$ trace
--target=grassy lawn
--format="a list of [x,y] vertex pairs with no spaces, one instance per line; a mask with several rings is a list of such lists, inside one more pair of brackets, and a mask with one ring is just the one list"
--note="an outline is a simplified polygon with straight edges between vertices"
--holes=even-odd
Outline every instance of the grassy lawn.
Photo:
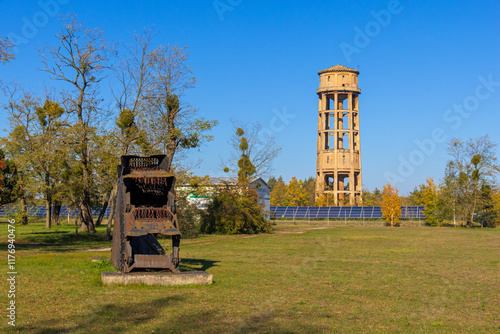
[[[273,234],[250,236],[203,236],[197,239],[181,241],[181,270],[204,270],[214,275],[214,284],[210,286],[163,287],[133,286],[103,286],[100,282],[101,271],[116,271],[109,262],[111,242],[104,241],[105,227],[100,227],[96,235],[85,234],[75,239],[72,225],[57,226],[48,231],[40,223],[17,227],[16,248],[17,289],[16,293],[17,319],[15,329],[7,325],[7,318],[3,315],[0,332],[45,333],[236,333],[240,332],[297,333],[484,333],[500,331],[500,229],[479,229],[411,227],[393,228],[388,227],[336,226],[330,227],[278,225]],[[3,260],[4,276],[7,276],[7,223],[0,223],[0,253]],[[6,315],[8,286],[4,283],[0,303]],[[106,258],[98,262],[90,262],[91,257]]]

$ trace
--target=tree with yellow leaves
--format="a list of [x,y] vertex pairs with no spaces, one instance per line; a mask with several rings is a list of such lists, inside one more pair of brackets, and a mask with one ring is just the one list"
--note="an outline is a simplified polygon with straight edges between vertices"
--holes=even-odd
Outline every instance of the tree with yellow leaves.
[[423,213],[428,223],[433,226],[440,225],[441,217],[442,216],[440,204],[440,192],[438,186],[434,182],[433,178],[427,178],[426,183],[428,184],[420,185],[420,189],[422,198],[422,204],[424,205],[425,209]]
[[273,206],[282,206],[286,203],[287,191],[287,186],[284,182],[282,177],[280,176],[276,181],[273,186],[270,194],[270,205]]
[[[491,195],[493,201],[494,209],[496,212],[498,216],[496,217],[500,216],[500,189],[497,189],[493,191]],[[500,219],[497,218],[496,225],[499,225],[500,223]]]
[[307,193],[304,187],[304,182],[301,180],[297,180],[296,177],[292,177],[287,188],[286,199],[286,206],[306,206],[308,203],[308,198]]
[[392,227],[399,222],[401,214],[401,201],[399,196],[399,192],[397,188],[392,186],[389,182],[383,188],[382,202],[381,209],[383,218],[389,223],[390,223]]

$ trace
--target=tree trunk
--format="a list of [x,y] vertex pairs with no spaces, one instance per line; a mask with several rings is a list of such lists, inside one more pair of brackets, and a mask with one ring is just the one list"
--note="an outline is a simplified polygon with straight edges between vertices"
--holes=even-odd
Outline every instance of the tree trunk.
[[112,193],[112,198],[110,214],[108,218],[107,224],[106,239],[107,240],[111,240],[111,228],[113,225],[114,216],[115,212],[116,204],[116,185],[115,188]]
[[117,185],[116,182],[111,193],[111,208],[107,223],[106,240],[111,240],[111,230],[114,218],[116,207],[117,189]]
[[20,203],[21,207],[22,221],[21,220],[22,225],[27,225],[28,223],[28,218],[26,202],[26,198],[24,194],[21,196],[21,200]]
[[59,225],[60,223],[60,213],[62,205],[62,203],[58,200],[54,200],[53,203],[53,209],[52,216],[53,224],[55,225]]
[[95,233],[95,229],[91,210],[90,203],[82,203],[80,206],[80,217],[82,224],[82,228],[90,233]]
[[50,229],[51,227],[51,206],[52,204],[50,198],[47,198],[45,202],[46,212],[46,222],[45,227],[46,229]]
[[79,224],[78,223],[78,219],[79,219],[77,206],[75,206],[73,210],[74,210],[74,215],[75,219],[74,217],[75,225]]
[[76,205],[74,208],[74,212],[75,220],[74,218],[75,230],[75,236],[78,236],[79,220],[79,215]]
[[[81,159],[83,186],[83,197],[82,201],[80,205],[80,216],[82,224],[85,230],[91,233],[95,233],[95,229],[91,209],[91,198],[90,169],[90,157],[89,153],[88,140],[86,132],[86,125],[82,122],[80,122],[84,130],[82,144]],[[83,98],[83,95],[80,97]]]
[[102,222],[103,218],[108,206],[109,200],[109,196],[106,196],[105,201],[104,199],[103,204],[100,211],[99,216],[96,222],[95,226],[100,226]]
[[46,186],[45,192],[45,196],[46,216],[46,223],[45,228],[50,230],[51,226],[51,213],[52,199],[50,191],[50,178],[48,174],[45,174],[45,188]]

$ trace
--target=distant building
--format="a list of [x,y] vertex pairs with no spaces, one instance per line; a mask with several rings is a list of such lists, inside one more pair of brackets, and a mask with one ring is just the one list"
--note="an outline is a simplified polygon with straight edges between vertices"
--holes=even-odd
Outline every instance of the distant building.
[[[237,182],[236,178],[224,177],[210,179],[211,187],[210,185],[206,192],[209,195],[203,196],[199,196],[189,193],[189,186],[182,186],[178,187],[178,191],[185,191],[190,194],[187,197],[189,203],[195,205],[199,209],[206,210],[209,204],[212,200],[212,195],[216,187],[220,187],[228,184],[236,187]],[[250,187],[256,190],[258,197],[258,202],[261,206],[264,217],[268,220],[270,219],[270,187],[261,177],[254,179],[250,182]]]

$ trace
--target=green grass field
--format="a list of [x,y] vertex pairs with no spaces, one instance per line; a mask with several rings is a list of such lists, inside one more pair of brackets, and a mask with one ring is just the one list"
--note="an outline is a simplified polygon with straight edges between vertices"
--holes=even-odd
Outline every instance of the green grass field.
[[[479,229],[410,227],[392,228],[388,227],[338,226],[330,227],[277,225],[273,234],[225,236],[216,235],[181,241],[181,270],[204,270],[214,275],[214,284],[210,286],[163,287],[135,286],[103,286],[100,282],[101,271],[115,271],[109,261],[111,243],[104,240],[105,227],[100,227],[96,235],[73,238],[74,227],[65,224],[46,231],[40,223],[16,227],[16,298],[17,314],[16,327],[7,326],[7,283],[3,284],[0,300],[4,314],[0,332],[47,333],[256,333],[491,333],[500,331],[500,229]],[[7,278],[7,223],[0,223],[0,253],[4,263],[1,267]],[[103,261],[91,262],[90,257],[101,257]]]

